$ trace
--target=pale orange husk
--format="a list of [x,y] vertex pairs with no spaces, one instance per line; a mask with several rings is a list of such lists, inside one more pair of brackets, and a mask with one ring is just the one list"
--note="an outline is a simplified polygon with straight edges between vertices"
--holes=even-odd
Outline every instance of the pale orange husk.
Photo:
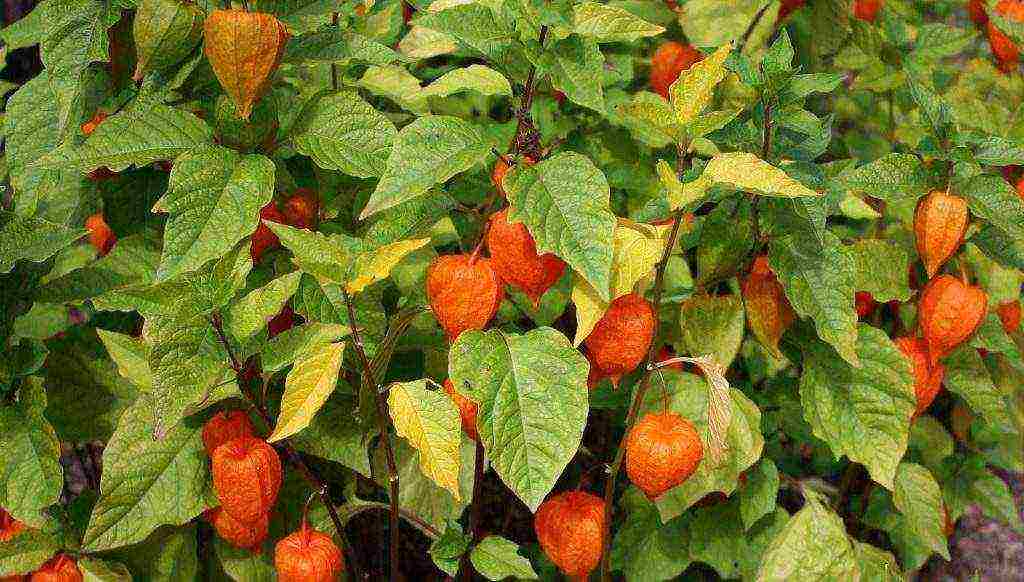
[[274,74],[280,63],[289,35],[284,25],[271,14],[233,10],[215,10],[207,18],[204,25],[205,35],[204,50],[216,76],[235,104],[240,118],[248,119],[255,104],[269,88]]

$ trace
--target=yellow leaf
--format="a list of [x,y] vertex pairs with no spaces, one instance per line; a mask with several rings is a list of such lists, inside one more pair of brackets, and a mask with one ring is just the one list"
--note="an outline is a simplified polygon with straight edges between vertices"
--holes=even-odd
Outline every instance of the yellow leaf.
[[392,269],[409,253],[425,246],[431,240],[428,238],[413,240],[401,241],[384,246],[359,256],[354,267],[354,278],[348,282],[347,287],[348,291],[353,294],[358,293],[373,283],[388,277]]
[[716,184],[726,185],[741,190],[769,196],[786,198],[820,196],[820,193],[810,189],[788,175],[782,170],[750,153],[742,152],[733,152],[715,156],[707,165],[703,174]]
[[731,50],[731,43],[720,47],[710,56],[694,64],[679,77],[669,88],[670,100],[675,110],[677,119],[681,124],[687,124],[694,120],[704,109],[708,104],[713,96],[715,87],[725,78],[726,70],[723,65]]
[[287,438],[306,428],[333,391],[337,382],[345,343],[334,343],[320,346],[297,359],[286,379],[285,389],[281,403],[281,409],[275,429],[266,441],[274,442]]
[[[610,296],[611,300],[632,292],[639,281],[654,272],[655,268],[663,253],[669,228],[664,226],[656,226],[620,219],[614,231],[613,259],[610,278]],[[609,302],[604,302],[594,288],[584,279],[574,272],[572,295],[572,299],[576,307],[578,326],[574,344],[578,346],[588,336],[609,306]]]
[[427,390],[425,379],[413,382],[397,383],[390,387],[388,401],[390,413],[398,435],[408,440],[413,447],[419,451],[420,468],[424,475],[441,487],[451,492],[456,500],[460,499],[459,481],[460,465],[461,420],[455,404],[443,392]]
[[671,210],[675,210],[697,201],[703,197],[711,185],[711,181],[707,178],[706,174],[702,174],[695,180],[682,184],[676,173],[666,161],[659,160],[656,166],[657,172],[662,185],[666,188],[668,201]]

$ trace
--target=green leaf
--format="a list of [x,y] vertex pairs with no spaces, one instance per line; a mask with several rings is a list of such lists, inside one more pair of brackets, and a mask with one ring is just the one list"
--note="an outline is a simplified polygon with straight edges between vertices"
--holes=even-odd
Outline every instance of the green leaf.
[[8,541],[0,544],[0,576],[20,574],[28,575],[42,565],[61,549],[58,537],[51,532],[32,529],[27,529]]
[[573,32],[585,37],[590,37],[599,42],[634,42],[641,38],[655,36],[664,32],[664,28],[648,22],[619,7],[587,1],[574,6]]
[[927,23],[918,30],[910,58],[935,60],[945,57],[954,55],[962,51],[977,36],[970,28],[950,26],[942,23]]
[[475,546],[470,554],[470,559],[476,571],[490,581],[499,581],[511,577],[518,579],[532,580],[539,579],[528,559],[520,555],[518,545],[502,537],[494,535],[489,535],[483,539]]
[[161,527],[139,544],[115,551],[110,555],[128,565],[135,582],[172,582],[180,580],[195,580],[199,575],[197,533],[195,524],[179,528]]
[[131,235],[118,241],[109,254],[81,268],[50,280],[40,288],[37,297],[38,301],[53,303],[77,302],[100,296],[109,291],[135,285],[150,283],[155,276],[160,257],[160,251],[156,241],[143,235]]
[[[461,458],[460,464],[461,472],[459,481],[460,497],[457,501],[450,491],[439,486],[432,480],[424,475],[420,469],[419,454],[404,438],[393,440],[400,484],[399,503],[401,507],[410,511],[438,529],[443,528],[449,519],[457,519],[468,505],[472,496],[475,447],[468,439],[463,439],[460,450]],[[387,487],[387,474],[383,451],[378,446],[374,460],[374,474],[383,487]]]
[[[55,95],[49,85],[49,73],[44,70],[17,90],[8,100],[4,117],[5,151],[11,183],[17,193],[17,208],[23,215],[22,209],[31,210],[36,204],[31,201],[39,197],[47,182],[55,180],[62,172],[58,170],[43,170],[31,165],[59,145],[63,137]],[[37,10],[24,19],[6,28],[4,32],[42,12]]]
[[1019,433],[1003,395],[993,383],[986,367],[980,356],[974,348],[968,345],[962,345],[944,359],[945,370],[944,385],[949,391],[962,397],[971,408],[995,426],[1008,433]]
[[292,136],[297,152],[311,157],[316,164],[324,169],[335,170],[361,178],[378,177],[384,172],[386,160],[397,132],[394,125],[388,118],[361,99],[356,91],[347,90],[334,93],[326,93],[316,98],[306,107],[292,130]]
[[375,94],[389,99],[408,111],[417,115],[425,115],[430,112],[426,96],[422,92],[419,79],[402,67],[388,65],[390,66],[372,66],[367,69],[359,81],[358,85]]
[[115,22],[104,18],[108,9],[106,5],[89,0],[68,0],[64,2],[55,2],[44,4],[48,30],[46,36],[40,41],[40,55],[43,66],[50,73],[49,82],[58,103],[60,127],[64,128],[73,123],[71,117],[77,101],[83,97],[83,77],[90,64],[109,60],[109,40],[107,29]]
[[460,499],[459,483],[460,461],[459,445],[461,441],[461,423],[458,410],[450,398],[442,392],[427,390],[425,380],[392,384],[388,398],[389,410],[398,435],[408,440],[411,445],[419,451],[420,467],[423,474],[452,493],[456,500]]
[[723,65],[731,50],[731,44],[725,44],[717,49],[713,54],[695,63],[688,69],[682,72],[677,80],[673,82],[670,88],[670,100],[673,106],[678,122],[688,124],[696,120],[709,103],[714,95],[714,89],[725,77],[726,71]]
[[363,35],[342,29],[338,25],[325,24],[314,30],[300,34],[289,39],[282,59],[283,63],[331,63],[344,64],[353,62],[374,65],[387,65],[397,61],[405,60],[403,56],[389,47]]
[[423,96],[446,97],[464,91],[473,91],[485,96],[496,95],[512,96],[512,89],[510,83],[502,74],[486,66],[473,64],[467,67],[454,69],[446,73],[431,83],[423,89]]
[[306,428],[334,390],[337,383],[343,355],[344,343],[333,343],[315,348],[296,361],[294,366],[287,376],[276,427],[271,435],[267,437],[267,442],[275,442],[288,438]]
[[854,347],[857,340],[857,317],[854,306],[856,262],[850,252],[832,233],[826,233],[823,249],[817,248],[817,241],[805,237],[785,236],[772,241],[769,254],[771,267],[784,287],[786,295],[796,312],[802,317],[808,317],[813,320],[819,337],[831,344],[846,361],[854,365],[858,365],[858,357]]
[[360,215],[362,219],[416,197],[423,195],[431,188],[479,164],[490,151],[490,144],[474,125],[455,117],[439,116],[425,116],[418,119],[398,132],[394,146],[388,158],[384,174]]
[[226,329],[238,340],[243,343],[265,328],[270,320],[279,313],[288,300],[297,290],[302,273],[298,271],[294,271],[273,280],[264,286],[253,290],[232,305],[228,313]]
[[0,505],[16,519],[32,527],[42,527],[44,523],[43,510],[59,501],[63,487],[63,473],[59,463],[60,445],[53,428],[44,417],[44,410],[47,404],[45,392],[41,383],[34,379],[23,384],[17,403],[0,407]]
[[519,165],[508,174],[503,182],[511,207],[508,219],[512,222],[523,222],[535,239],[538,253],[551,252],[559,256],[594,287],[602,300],[608,301],[613,251],[613,235],[615,227],[615,217],[609,208],[610,188],[604,175],[587,157],[574,153],[562,153],[545,160],[534,166]]
[[374,248],[368,246],[364,243],[363,250],[355,259],[351,275],[347,282],[346,287],[350,293],[357,294],[374,283],[387,278],[398,263],[410,253],[422,248],[430,242],[430,237],[417,240],[408,240],[400,241]]
[[983,254],[975,244],[968,244],[963,247],[963,253],[962,257],[968,261],[970,272],[977,276],[978,283],[987,294],[989,305],[998,306],[1005,302],[1019,300],[1020,296],[1021,285],[1024,280],[1024,274],[1020,270],[1004,267],[996,261]]
[[753,208],[751,202],[745,197],[732,197],[719,203],[707,216],[702,224],[701,236],[696,253],[696,261],[698,272],[698,282],[703,286],[727,279],[735,275],[744,264],[755,243]]
[[417,24],[435,31],[445,33],[456,39],[462,45],[491,58],[499,59],[502,54],[512,43],[514,29],[506,19],[500,16],[485,3],[471,3],[453,3],[437,6],[423,12],[416,20]]
[[912,201],[926,194],[931,186],[927,169],[918,156],[912,154],[892,153],[841,175],[837,181],[848,189],[888,201]]
[[163,282],[178,274],[196,270],[208,261],[222,256],[240,241],[255,231],[259,221],[259,211],[272,199],[274,184],[274,164],[263,155],[243,155],[223,147],[211,147],[180,157],[172,169],[167,193],[155,204],[154,211],[169,214],[161,262],[156,279]]
[[1018,241],[1024,238],[1024,203],[1011,186],[1000,176],[981,174],[972,178],[959,188],[959,193],[967,199],[970,210],[976,216],[984,219],[1010,237]]
[[26,259],[35,262],[44,261],[86,234],[85,230],[78,228],[69,228],[43,220],[25,217],[11,212],[0,210],[0,274],[9,273],[17,261]]
[[952,455],[955,448],[955,444],[953,438],[935,417],[927,415],[922,415],[915,418],[911,426],[909,448],[917,451],[926,466],[933,472],[941,468],[944,459]]
[[[640,91],[633,95],[631,101],[618,105],[617,112],[622,118],[621,123],[630,129],[637,139],[656,147],[662,147],[670,143],[679,142],[683,135],[683,127],[678,123],[671,105],[664,100],[660,95],[646,91]],[[671,176],[676,181],[675,171],[671,169]],[[661,164],[666,163],[659,160],[659,173]]]
[[938,483],[927,469],[919,465],[904,462],[899,465],[894,482],[893,501],[896,507],[904,517],[907,527],[930,550],[949,560],[949,554],[946,538],[943,532],[944,526],[944,508],[942,496]]
[[1002,230],[992,225],[985,225],[969,238],[970,242],[976,245],[992,258],[1000,262],[1003,266],[1024,271],[1024,242],[1017,238],[1010,236]]
[[213,538],[213,546],[222,568],[228,579],[240,582],[272,582],[277,579],[273,561],[272,545],[269,539],[254,550],[236,548],[218,535]]
[[278,236],[282,244],[294,254],[293,260],[301,270],[323,280],[339,283],[347,281],[355,256],[360,249],[359,241],[341,233],[328,235],[322,233],[292,227],[270,221],[263,222]]
[[945,483],[944,496],[952,515],[960,515],[968,505],[977,504],[985,515],[1008,525],[1019,533],[1024,532],[1024,526],[1019,515],[1019,508],[1010,489],[1004,481],[987,469],[979,458],[979,462],[970,462],[951,480]]
[[120,563],[97,559],[89,556],[78,561],[77,565],[83,576],[83,582],[131,582],[133,578],[127,567]]
[[876,239],[864,239],[848,247],[855,264],[854,286],[856,290],[870,292],[876,301],[884,303],[892,300],[907,301],[911,295],[908,278],[909,258],[907,251],[894,242]]
[[432,542],[429,552],[435,565],[450,576],[456,576],[460,567],[460,558],[469,548],[472,538],[464,533],[457,522],[449,521],[440,537]]
[[160,525],[183,525],[201,513],[205,507],[204,494],[208,477],[205,454],[201,437],[202,422],[197,419],[189,419],[170,428],[161,440],[152,438],[158,412],[152,395],[142,395],[126,412],[103,454],[103,477],[99,496],[83,540],[83,547],[91,552],[113,549],[141,541]]
[[[368,456],[368,431],[359,422],[359,413],[356,399],[350,395],[351,389],[343,381],[321,408],[308,427],[288,440],[300,451],[339,463],[356,471],[369,478],[371,474],[370,464]],[[379,433],[375,423],[373,427],[373,436]]]
[[139,0],[133,24],[133,34],[138,58],[134,78],[139,81],[147,72],[170,68],[185,59],[199,43],[203,33],[203,12],[194,5],[178,3],[174,0]]
[[85,172],[102,167],[118,172],[132,166],[140,167],[155,161],[171,160],[188,151],[212,143],[212,131],[205,122],[186,110],[157,103],[144,103],[109,117],[79,146],[66,143],[31,165],[40,168],[72,168]]
[[910,363],[883,332],[868,325],[861,325],[855,348],[860,367],[855,368],[835,355],[832,350],[820,342],[811,342],[804,346],[804,369],[800,383],[800,394],[805,418],[812,428],[814,435],[828,443],[836,457],[846,454],[851,460],[865,465],[872,479],[891,490],[898,465],[905,452],[909,436],[910,420],[916,406],[913,377]]
[[793,516],[767,549],[757,575],[758,582],[799,580],[804,581],[852,580],[858,579],[858,569],[854,550],[841,519],[817,499],[816,495],[805,493],[806,502],[803,508]]
[[[692,476],[684,483],[668,491],[656,501],[662,520],[666,522],[680,515],[707,494],[714,492],[729,494],[736,490],[740,474],[756,463],[761,456],[765,441],[760,430],[761,414],[757,406],[738,390],[731,388],[725,401],[730,419],[724,438],[724,451],[717,463],[707,455],[713,444],[712,425],[709,421],[709,395],[711,391],[702,377],[693,374],[670,371],[661,375],[666,383],[664,390],[669,394],[669,408],[692,422],[700,435],[706,455]],[[658,389],[647,390],[641,413],[664,410],[664,392]]]
[[558,90],[564,93],[570,101],[593,110],[601,114],[605,113],[605,100],[601,82],[604,68],[604,58],[596,42],[576,36],[571,36],[551,44],[541,55],[540,66],[549,72],[552,85]]
[[765,196],[787,198],[820,196],[821,194],[810,189],[788,175],[782,170],[762,160],[753,154],[742,152],[731,152],[717,155],[708,162],[703,174],[714,183]]
[[763,517],[776,510],[776,500],[779,488],[779,474],[774,462],[766,458],[761,460],[755,468],[746,472],[747,481],[745,485],[741,487],[739,494],[740,512],[744,528],[748,530]]
[[692,563],[689,548],[691,542],[689,525],[685,517],[675,518],[663,524],[656,506],[648,500],[635,488],[631,488],[621,497],[629,511],[624,522],[614,530],[614,539],[611,556],[612,570],[621,571],[630,582],[660,582],[673,579],[681,574]]
[[709,295],[697,295],[683,302],[680,315],[682,345],[686,354],[697,356],[711,354],[717,363],[727,369],[737,355],[744,333],[745,319],[743,302],[738,295],[719,296]]
[[102,329],[95,330],[111,358],[117,366],[117,371],[121,376],[140,388],[147,389],[152,386],[152,375],[148,363],[148,348],[141,340],[125,335],[107,331]]
[[871,580],[881,582],[899,582],[903,580],[898,564],[894,556],[888,552],[866,543],[854,541],[854,549],[857,563],[862,580]]
[[585,359],[562,334],[550,328],[540,328],[521,335],[508,334],[496,330],[488,332],[468,331],[459,336],[449,354],[449,376],[456,389],[479,404],[477,422],[480,438],[497,473],[510,489],[533,511],[540,505],[576,452],[580,444],[589,409],[586,383],[589,367]]
[[283,332],[276,336],[265,345],[261,353],[261,367],[266,372],[277,372],[323,345],[339,341],[348,335],[350,330],[347,325],[329,324],[311,322],[304,325],[294,327]]

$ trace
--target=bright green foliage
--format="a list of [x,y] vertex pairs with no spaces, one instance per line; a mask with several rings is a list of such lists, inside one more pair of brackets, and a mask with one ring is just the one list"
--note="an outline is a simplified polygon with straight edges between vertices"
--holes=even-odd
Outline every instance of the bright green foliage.
[[[0,182],[0,508],[27,527],[0,547],[0,577],[33,572],[58,552],[74,556],[86,581],[275,580],[275,544],[302,523],[336,534],[325,498],[339,511],[348,579],[389,580],[391,501],[399,506],[398,571],[403,578],[560,579],[558,567],[533,536],[533,515],[548,499],[575,489],[604,498],[610,520],[607,552],[589,580],[898,580],[956,555],[944,527],[976,506],[986,518],[1024,532],[1005,472],[1024,472],[1024,333],[1012,320],[1024,280],[1024,202],[1017,187],[1024,160],[1024,73],[993,55],[988,29],[970,23],[966,2],[883,2],[873,22],[856,18],[849,1],[643,0],[247,0],[44,0],[0,32],[5,63]],[[918,413],[913,364],[895,340],[921,334],[922,304],[926,284],[914,221],[917,202],[933,190],[964,198],[970,225],[939,273],[981,288],[988,300],[979,327],[947,354],[930,354],[944,370],[943,389]],[[202,437],[204,422],[224,409],[243,410],[282,458],[284,482],[258,553],[230,545],[201,516],[219,503]],[[668,411],[693,424],[702,445],[692,475],[652,501],[623,448],[635,418]],[[211,15],[226,8],[277,17],[285,34],[262,40],[268,51],[235,67],[254,104],[244,120],[215,73]],[[621,319],[606,316],[614,300],[634,293],[651,305]],[[432,268],[438,256],[471,256],[474,278]],[[998,13],[984,1],[991,25],[1020,45],[1024,26]],[[438,323],[448,317],[473,324],[454,339]],[[614,390],[594,364],[623,373]],[[512,228],[491,229],[490,217],[503,209]]]

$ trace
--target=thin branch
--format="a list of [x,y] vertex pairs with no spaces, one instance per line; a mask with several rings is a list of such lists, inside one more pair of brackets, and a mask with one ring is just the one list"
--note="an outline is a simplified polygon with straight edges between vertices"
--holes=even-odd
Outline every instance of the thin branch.
[[754,18],[748,26],[741,37],[737,45],[737,53],[741,53],[752,34],[757,25],[768,9],[774,3],[769,1],[757,12]]
[[[617,448],[614,460],[610,468],[604,494],[603,547],[601,565],[601,581],[607,582],[611,580],[610,574],[611,524],[613,498],[625,451],[625,441],[637,418],[644,395],[650,383],[652,365],[660,346],[657,341],[652,341],[648,351],[643,373],[627,416],[625,430]],[[678,238],[684,212],[682,208],[676,210],[670,235],[658,266],[655,281],[653,310],[656,315],[659,310],[664,290],[665,270],[673,249]],[[657,337],[659,324],[657,315],[654,320],[652,337]]]
[[764,122],[762,134],[762,138],[761,159],[770,162],[769,157],[771,152],[773,123],[772,116],[773,109],[771,102],[764,102]]
[[390,440],[387,406],[375,378],[372,365],[367,357],[361,335],[357,327],[354,306],[348,290],[342,287],[343,297],[345,302],[354,345],[364,372],[364,387],[372,390],[376,402],[381,444],[385,449],[390,489],[390,569],[392,582],[399,580],[399,546],[400,542],[399,531],[399,480],[393,447]]
[[[433,539],[439,538],[443,533],[414,513],[404,509],[400,509],[400,516],[409,522],[427,536]],[[366,502],[360,501],[359,505],[351,508],[342,508],[344,512],[343,523],[347,523],[357,515],[369,510],[379,510],[390,511],[390,505],[378,502]]]
[[[520,107],[517,112],[517,128],[510,149],[513,154],[523,153],[524,148],[524,142],[531,141],[531,150],[535,150],[537,144],[532,143],[536,137],[530,112],[536,87],[536,65],[531,65],[524,89]],[[548,27],[545,25],[540,28],[538,41],[543,49],[548,33]],[[525,152],[539,158],[539,151],[527,151]]]
[[[485,452],[482,443],[477,439],[475,446],[474,481],[472,497],[470,503],[469,529],[471,538],[475,544],[481,538],[482,505],[482,485],[484,473]],[[473,570],[467,551],[463,556],[460,562],[460,579],[469,582],[473,580]]]
[[[315,491],[319,493],[321,501],[327,510],[337,533],[348,555],[350,565],[355,579],[362,579],[362,571],[357,557],[346,536],[344,526],[330,497],[325,483],[304,461],[288,440],[284,439],[279,443],[283,450],[288,461],[295,466]],[[274,427],[274,421],[267,409],[260,404],[245,392],[243,378],[244,369],[237,358],[224,332],[222,318],[219,312],[213,312],[211,319],[211,323],[217,335],[218,339],[227,353],[242,394],[268,427]]]

